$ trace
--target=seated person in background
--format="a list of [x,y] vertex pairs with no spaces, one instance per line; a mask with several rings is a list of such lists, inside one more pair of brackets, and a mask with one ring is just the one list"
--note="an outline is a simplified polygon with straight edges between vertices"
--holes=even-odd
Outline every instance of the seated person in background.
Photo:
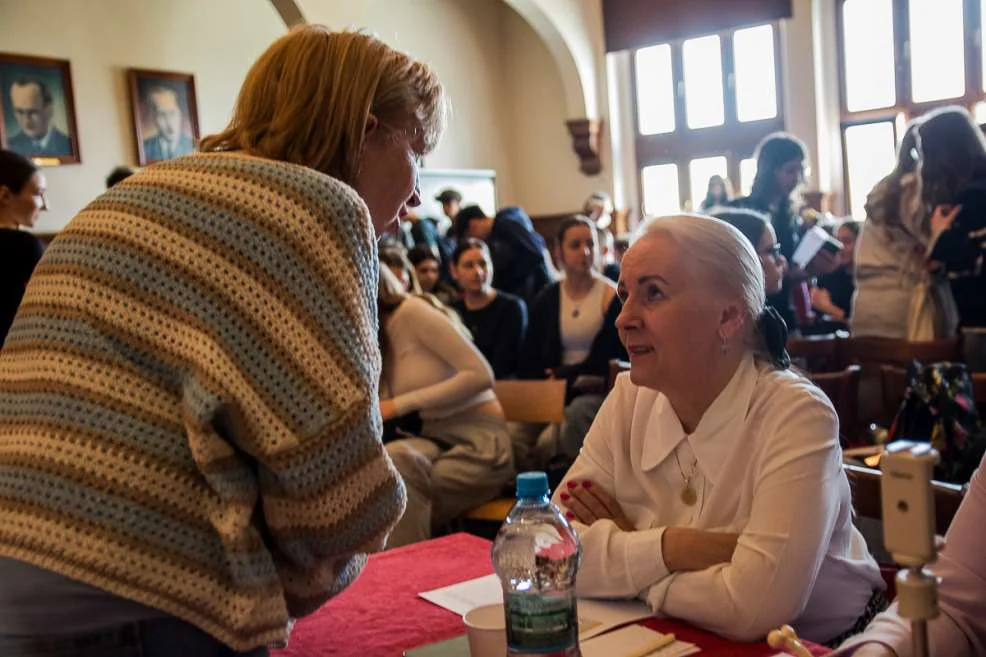
[[527,326],[527,311],[525,302],[517,297],[494,289],[491,284],[494,273],[489,251],[485,243],[472,237],[460,240],[452,258],[452,274],[463,291],[461,298],[452,305],[471,334],[475,344],[491,366],[497,380],[513,378],[517,368],[518,358]]
[[761,641],[770,630],[790,622],[802,638],[833,644],[862,629],[886,604],[880,571],[852,521],[851,490],[842,466],[837,416],[826,396],[806,379],[788,369],[785,327],[776,310],[766,308],[763,268],[747,237],[718,219],[694,214],[655,219],[625,256],[619,291],[623,306],[616,324],[630,355],[630,375],[620,375],[587,436],[581,453],[554,496],[580,533],[585,552],[578,580],[579,595],[604,598],[642,598],[658,613],[683,620],[736,641]]
[[755,210],[739,208],[720,208],[712,210],[711,215],[731,225],[742,233],[754,248],[759,258],[764,277],[766,295],[775,294],[781,290],[787,262],[783,255],[768,216]]
[[599,247],[599,270],[604,276],[615,283],[618,281],[619,277],[620,268],[616,258],[615,247],[615,239],[613,233],[608,229],[601,229],[597,227],[597,235]]
[[835,232],[843,247],[838,256],[838,265],[834,272],[820,276],[817,280],[817,286],[811,290],[811,301],[814,309],[828,318],[819,318],[818,324],[828,332],[848,329],[848,320],[851,313],[852,302],[855,291],[854,263],[856,242],[860,229],[860,222],[847,220],[840,224]]
[[586,217],[575,216],[561,222],[556,237],[557,258],[564,273],[564,278],[541,291],[530,310],[530,322],[518,368],[518,378],[530,379],[561,378],[567,381],[567,405],[560,437],[559,452],[572,460],[577,455],[586,432],[602,402],[611,359],[626,359],[626,353],[619,341],[614,322],[620,310],[615,285],[596,270],[596,228]]
[[441,280],[440,273],[440,260],[434,249],[420,243],[408,251],[407,258],[413,268],[422,292],[435,295],[444,304],[450,306],[457,301],[459,295],[456,289]]
[[[970,657],[986,655],[986,553],[982,549],[982,528],[986,522],[986,472],[982,464],[973,476],[969,488],[948,530],[944,547],[932,569],[940,580],[938,590],[939,616],[928,623],[929,650],[931,656]],[[877,616],[862,634],[848,640],[838,654],[844,657],[912,657],[911,621],[901,618],[896,601],[887,611]]]
[[497,496],[513,474],[511,445],[503,412],[493,390],[493,375],[486,361],[473,345],[452,312],[446,313],[427,298],[407,294],[389,268],[381,265],[379,283],[380,342],[383,354],[382,387],[380,410],[384,422],[418,411],[423,423],[419,435],[386,443],[387,452],[406,483],[408,504],[404,515],[391,535],[387,547],[394,547],[430,538],[433,528],[441,529],[464,512]]
[[405,249],[399,244],[393,243],[379,245],[379,259],[395,276],[405,291],[414,294],[422,294],[423,291],[415,271],[408,258]]
[[456,217],[455,232],[458,239],[472,237],[486,242],[491,253],[494,273],[493,288],[520,297],[529,305],[543,288],[555,279],[555,273],[544,239],[534,230],[533,223],[523,210],[517,207],[508,207],[500,210],[495,217],[489,217],[475,204],[461,210]]

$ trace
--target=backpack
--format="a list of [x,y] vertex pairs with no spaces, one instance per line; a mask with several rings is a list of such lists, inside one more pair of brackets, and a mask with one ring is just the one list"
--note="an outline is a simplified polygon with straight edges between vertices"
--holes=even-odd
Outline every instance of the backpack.
[[914,360],[908,369],[907,386],[902,403],[890,428],[887,441],[906,439],[930,442],[940,455],[940,461],[935,471],[935,479],[960,484],[966,484],[986,453],[986,432],[981,425],[972,392],[972,383],[963,363],[939,363],[924,365]]

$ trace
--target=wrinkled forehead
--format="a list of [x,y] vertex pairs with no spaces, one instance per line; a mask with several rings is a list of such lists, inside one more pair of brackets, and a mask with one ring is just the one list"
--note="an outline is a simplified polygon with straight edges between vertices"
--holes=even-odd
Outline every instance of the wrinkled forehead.
[[680,257],[680,250],[676,242],[670,235],[660,232],[649,232],[640,236],[630,247],[625,254],[621,266],[621,274],[620,281],[630,288],[640,279],[653,276],[660,277],[670,284],[682,277],[686,268]]

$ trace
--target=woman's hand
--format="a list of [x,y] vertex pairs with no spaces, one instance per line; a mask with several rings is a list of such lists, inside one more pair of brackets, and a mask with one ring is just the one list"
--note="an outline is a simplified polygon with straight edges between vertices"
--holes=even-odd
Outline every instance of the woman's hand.
[[562,504],[567,510],[566,517],[570,520],[574,520],[586,525],[591,525],[596,521],[608,519],[613,521],[622,531],[635,531],[635,527],[626,516],[618,502],[605,490],[590,480],[571,480],[566,483],[566,489],[558,495]]
[[383,422],[385,422],[396,417],[396,408],[394,402],[389,399],[382,399],[379,403],[379,407]]
[[816,287],[811,289],[810,294],[810,298],[812,306],[823,313],[829,314],[834,305],[831,298],[829,291],[823,288]]
[[936,236],[949,228],[958,214],[963,209],[961,205],[952,206],[944,205],[938,205],[935,208],[930,220],[930,224],[932,237]]

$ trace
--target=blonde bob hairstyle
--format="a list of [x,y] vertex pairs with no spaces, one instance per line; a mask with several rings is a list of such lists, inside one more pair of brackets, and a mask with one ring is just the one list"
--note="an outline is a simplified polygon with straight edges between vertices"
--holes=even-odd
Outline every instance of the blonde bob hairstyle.
[[444,131],[448,110],[445,92],[433,70],[370,35],[352,31],[334,32],[319,24],[296,27],[269,46],[250,69],[241,89],[231,119],[225,130],[202,140],[201,151],[243,151],[253,155],[307,166],[351,184],[357,173],[365,134],[372,115],[385,130],[407,134],[420,155],[432,151]]
[[764,276],[760,259],[749,240],[738,229],[723,221],[709,216],[694,214],[682,214],[673,216],[653,218],[642,226],[640,236],[663,235],[673,240],[684,257],[693,262],[711,289],[717,293],[724,292],[725,296],[740,299],[745,308],[749,326],[756,327],[766,305]]

